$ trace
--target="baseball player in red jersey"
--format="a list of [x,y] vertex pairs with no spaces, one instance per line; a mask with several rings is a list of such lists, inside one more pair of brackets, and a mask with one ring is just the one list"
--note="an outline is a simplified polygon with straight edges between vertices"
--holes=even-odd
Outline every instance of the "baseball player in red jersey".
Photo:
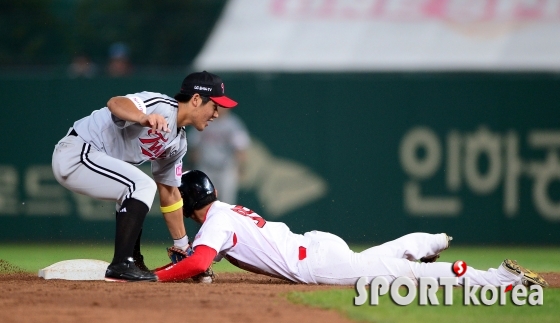
[[[218,261],[224,257],[236,266],[252,272],[276,277],[299,283],[320,284],[353,285],[361,277],[366,277],[369,282],[376,277],[383,276],[390,282],[398,277],[405,276],[416,281],[420,277],[440,278],[453,276],[451,263],[435,262],[439,254],[449,247],[450,236],[444,234],[412,233],[392,241],[370,248],[359,253],[353,252],[341,238],[329,233],[317,231],[308,232],[302,235],[293,233],[284,223],[267,221],[251,210],[242,206],[228,204],[217,200],[217,194],[211,181],[202,171],[193,170],[183,174],[180,189],[184,202],[183,214],[202,224],[193,242],[194,254],[174,264],[170,264],[156,270],[157,279],[162,282],[182,280],[201,273],[209,267],[213,260]],[[465,276],[469,278],[471,285],[491,285],[495,286],[525,284],[549,285],[541,276],[520,266],[515,262],[506,259],[498,268],[484,271],[468,267],[465,274],[459,278],[459,284],[463,284]]]
[[[105,107],[75,122],[66,135],[55,147],[52,159],[53,174],[60,184],[72,191],[98,199],[115,201],[117,212],[114,257],[105,274],[106,281],[156,281],[156,276],[145,267],[139,246],[143,222],[153,202],[156,190],[160,192],[161,210],[176,247],[184,250],[189,246],[182,214],[183,201],[177,187],[181,184],[182,161],[187,149],[185,126],[190,125],[201,131],[218,116],[218,107],[232,108],[238,104],[224,95],[223,81],[216,75],[204,71],[199,73],[192,73],[185,78],[178,94],[173,98],[163,94],[151,92],[143,92],[110,98]],[[146,161],[151,161],[153,180],[136,167]]]

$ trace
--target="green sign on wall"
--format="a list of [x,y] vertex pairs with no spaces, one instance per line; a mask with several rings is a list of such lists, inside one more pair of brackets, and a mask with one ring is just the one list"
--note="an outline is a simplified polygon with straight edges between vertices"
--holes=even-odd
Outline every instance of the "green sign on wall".
[[[297,234],[316,229],[335,233],[350,242],[383,242],[414,231],[450,233],[458,243],[494,243],[559,244],[560,240],[560,131],[559,124],[560,78],[545,74],[476,74],[472,73],[318,74],[224,74],[226,93],[240,103],[235,111],[246,123],[255,143],[250,153],[249,171],[239,201],[271,220],[286,222]],[[0,113],[5,137],[0,163],[0,241],[21,241],[29,238],[47,240],[112,240],[114,227],[114,204],[106,202],[100,203],[69,192],[54,181],[50,167],[52,149],[74,121],[105,105],[109,97],[147,90],[175,95],[182,76],[156,79],[141,78],[76,80],[5,77],[0,79],[3,108]],[[166,227],[155,206],[146,221],[143,235],[150,240],[169,240]],[[188,220],[190,235],[197,228]]]

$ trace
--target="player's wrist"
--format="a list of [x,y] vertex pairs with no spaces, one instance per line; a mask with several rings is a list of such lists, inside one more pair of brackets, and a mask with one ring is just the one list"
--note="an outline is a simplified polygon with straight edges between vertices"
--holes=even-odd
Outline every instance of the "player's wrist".
[[181,238],[177,239],[173,239],[174,243],[174,247],[175,246],[183,250],[184,252],[188,247],[189,245],[188,236],[185,234],[186,235]]
[[148,118],[148,115],[144,113],[140,112],[140,113],[136,115],[136,120],[131,120],[133,121],[140,124],[144,125],[146,122]]

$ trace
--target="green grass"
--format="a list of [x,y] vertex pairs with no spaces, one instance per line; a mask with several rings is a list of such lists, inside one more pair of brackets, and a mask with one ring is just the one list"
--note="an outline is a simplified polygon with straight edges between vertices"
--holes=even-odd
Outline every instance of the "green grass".
[[[310,306],[336,310],[357,321],[385,323],[445,322],[477,323],[490,322],[494,323],[529,322],[542,323],[559,321],[560,307],[560,288],[544,289],[544,304],[540,306],[517,306],[511,303],[510,298],[506,297],[507,302],[505,306],[463,305],[463,288],[454,289],[454,304],[450,306],[420,306],[417,299],[408,306],[397,306],[388,295],[381,296],[377,306],[369,305],[369,299],[363,306],[353,306],[354,298],[357,294],[352,287],[344,287],[336,290],[305,292],[293,292],[286,295],[290,301]],[[504,258],[516,259],[521,265],[539,272],[560,272],[560,247],[475,247],[457,246],[445,251],[438,261],[453,262],[457,260],[463,260],[470,266],[479,269],[497,268]],[[439,290],[438,295],[439,302],[443,304],[443,291]],[[352,250],[361,251],[365,247],[357,247]]]
[[[113,254],[113,244],[79,242],[75,243],[46,244],[41,243],[35,244],[20,244],[6,243],[0,244],[0,258],[27,271],[33,272],[59,261],[71,259],[98,259],[110,262]],[[445,251],[438,261],[453,262],[457,260],[463,260],[469,265],[478,269],[496,268],[504,258],[516,259],[524,266],[540,272],[560,272],[560,247],[473,247],[457,246]],[[142,251],[147,265],[151,268],[169,263],[166,252],[167,245],[160,243],[142,244]],[[242,271],[231,265],[226,261],[222,261],[214,265],[215,271]],[[367,247],[355,246],[352,250],[361,251]]]
[[[443,301],[443,294],[442,289],[437,293],[440,305],[430,305],[420,306],[417,299],[407,306],[396,305],[387,295],[380,296],[379,305],[375,306],[369,305],[369,301],[360,306],[354,306],[353,301],[356,294],[353,289],[346,289],[339,290],[307,292],[293,292],[288,295],[288,299],[294,302],[327,309],[334,309],[343,313],[353,320],[368,322],[391,323],[404,322],[408,323],[433,322],[448,322],[477,323],[490,322],[494,323],[531,322],[544,323],[551,322],[558,322],[560,310],[560,289],[544,289],[543,306],[532,306],[528,305],[518,306],[512,304],[510,298],[506,296],[506,306],[495,305],[491,306],[480,305],[476,306],[472,305],[467,306],[463,305],[463,288],[454,288],[453,305],[449,306],[442,305]],[[404,290],[401,294],[405,294]]]
[[[85,243],[62,243],[60,244],[0,244],[0,259],[4,260],[26,271],[35,273],[39,270],[59,261],[74,259],[95,259],[110,262],[113,255],[113,244]],[[167,245],[161,244],[142,244],[142,250],[146,265],[150,268],[155,268],[170,263],[166,250]],[[213,265],[213,269],[217,272],[231,272],[242,271],[225,260]]]

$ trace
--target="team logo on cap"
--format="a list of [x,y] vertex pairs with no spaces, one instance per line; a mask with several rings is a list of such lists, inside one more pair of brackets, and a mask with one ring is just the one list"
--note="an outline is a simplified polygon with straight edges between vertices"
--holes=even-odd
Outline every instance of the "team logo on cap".
[[208,91],[212,91],[212,88],[211,87],[207,87],[203,86],[195,85],[194,88],[196,90]]
[[224,83],[221,83],[222,94],[223,93],[225,93]]

